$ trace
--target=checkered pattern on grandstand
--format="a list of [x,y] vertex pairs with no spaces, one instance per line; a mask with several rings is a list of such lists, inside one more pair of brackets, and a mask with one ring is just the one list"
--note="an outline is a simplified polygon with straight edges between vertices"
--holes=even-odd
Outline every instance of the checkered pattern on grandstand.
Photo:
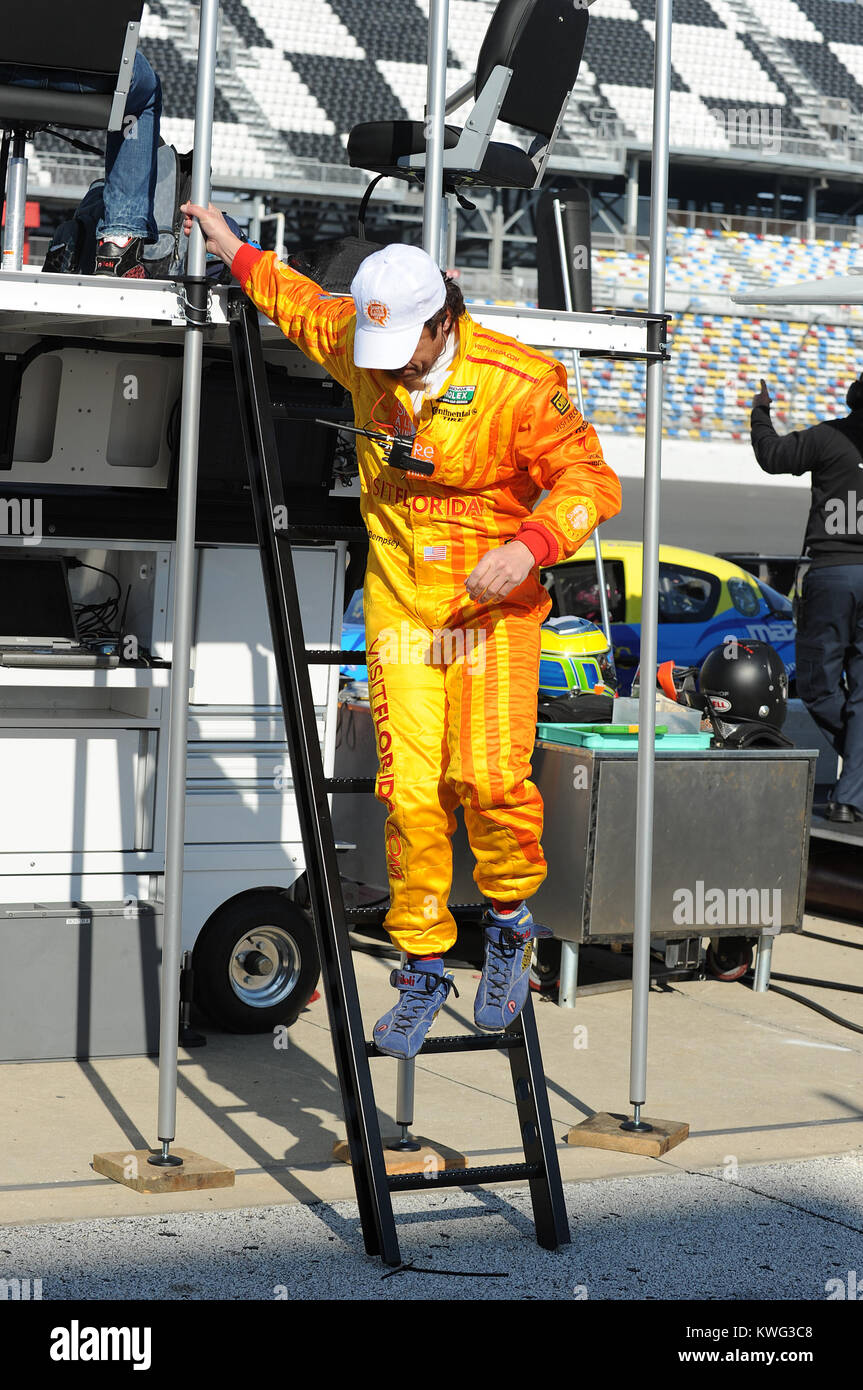
[[[214,168],[218,179],[276,179],[297,171],[297,158],[344,165],[347,131],[360,120],[420,118],[425,100],[428,0],[222,0],[222,46],[217,86]],[[846,98],[855,114],[863,114],[863,7],[845,0],[675,0],[672,49],[671,148],[700,148],[720,152],[741,141],[721,112],[756,107],[778,112],[783,136],[824,134],[812,112],[820,98]],[[571,157],[603,143],[619,122],[630,141],[651,142],[654,0],[599,0],[592,6],[584,61],[555,155]],[[165,138],[185,149],[192,143],[197,7],[184,0],[147,0],[141,43],[163,80]],[[470,78],[494,0],[451,0],[449,27],[450,91]]]

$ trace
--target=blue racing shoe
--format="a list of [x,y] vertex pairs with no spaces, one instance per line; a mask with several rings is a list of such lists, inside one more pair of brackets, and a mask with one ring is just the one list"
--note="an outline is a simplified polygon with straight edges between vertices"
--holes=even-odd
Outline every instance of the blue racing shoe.
[[401,1059],[409,1059],[417,1055],[434,1020],[452,990],[458,995],[452,975],[444,974],[442,959],[420,961],[391,972],[390,983],[400,991],[398,1003],[380,1019],[373,1030],[373,1040],[377,1049],[384,1054]]
[[475,1001],[474,1014],[476,1025],[484,1031],[501,1031],[508,1027],[518,1016],[528,997],[533,938],[543,931],[536,926],[526,904],[522,903],[517,913],[501,916],[490,907],[484,915],[485,954],[480,982]]

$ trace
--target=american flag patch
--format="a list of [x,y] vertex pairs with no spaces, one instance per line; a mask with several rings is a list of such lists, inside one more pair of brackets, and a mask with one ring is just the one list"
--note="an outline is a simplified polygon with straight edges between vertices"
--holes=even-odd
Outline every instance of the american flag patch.
[[447,545],[434,545],[432,546],[425,546],[423,552],[423,557],[425,561],[445,561],[447,553]]

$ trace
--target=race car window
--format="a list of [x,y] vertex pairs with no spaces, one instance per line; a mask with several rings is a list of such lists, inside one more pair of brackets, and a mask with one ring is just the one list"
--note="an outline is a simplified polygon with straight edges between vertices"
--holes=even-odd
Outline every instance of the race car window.
[[761,600],[758,590],[749,582],[740,578],[733,577],[728,579],[728,589],[734,608],[747,617],[754,617],[761,611]]
[[[552,616],[576,616],[601,624],[600,594],[594,560],[571,562],[543,571],[543,582],[551,594],[553,601]],[[622,561],[605,560],[604,566],[610,621],[615,624],[625,621],[625,581]]]
[[700,623],[712,617],[716,608],[721,586],[715,575],[667,563],[659,563],[659,621],[670,623]]

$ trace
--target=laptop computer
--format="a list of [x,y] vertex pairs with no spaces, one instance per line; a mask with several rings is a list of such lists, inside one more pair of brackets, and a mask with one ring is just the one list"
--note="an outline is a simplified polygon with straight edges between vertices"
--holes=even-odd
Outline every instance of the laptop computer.
[[69,586],[65,557],[56,553],[35,555],[9,550],[0,552],[0,666],[28,666],[115,667],[120,663],[117,656],[94,652],[81,643]]

